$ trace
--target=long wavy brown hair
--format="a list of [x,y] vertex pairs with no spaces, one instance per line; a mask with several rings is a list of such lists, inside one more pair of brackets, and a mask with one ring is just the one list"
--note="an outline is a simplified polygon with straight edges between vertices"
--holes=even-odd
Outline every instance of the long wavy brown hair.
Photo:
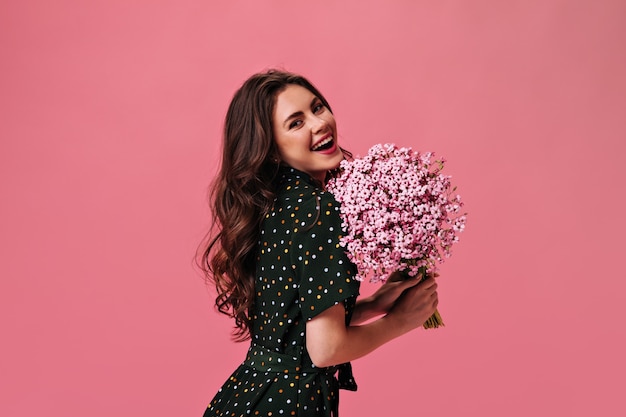
[[332,113],[330,106],[324,97],[310,82],[300,75],[278,70],[271,70],[251,76],[235,93],[227,112],[224,129],[221,167],[212,185],[210,197],[213,223],[205,245],[201,246],[202,253],[199,264],[209,282],[215,285],[217,292],[215,303],[218,311],[235,319],[234,340],[241,341],[249,339],[251,330],[250,312],[255,296],[254,278],[261,221],[271,208],[275,195],[275,182],[280,166],[279,153],[274,141],[272,119],[277,95],[291,84],[302,86],[317,96]]

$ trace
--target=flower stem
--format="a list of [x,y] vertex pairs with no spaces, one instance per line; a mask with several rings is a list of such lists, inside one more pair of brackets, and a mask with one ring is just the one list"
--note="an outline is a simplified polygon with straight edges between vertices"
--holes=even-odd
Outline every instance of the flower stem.
[[433,314],[423,325],[424,329],[429,329],[441,327],[445,326],[438,310],[436,310]]

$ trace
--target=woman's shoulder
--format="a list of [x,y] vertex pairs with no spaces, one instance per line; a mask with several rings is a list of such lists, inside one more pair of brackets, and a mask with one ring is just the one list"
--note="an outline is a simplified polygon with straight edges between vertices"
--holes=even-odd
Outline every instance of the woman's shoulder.
[[339,211],[339,204],[336,200],[333,194],[320,188],[312,186],[305,185],[300,187],[294,188],[292,193],[285,195],[284,201],[296,211],[299,211],[303,213],[318,212],[321,210],[328,210]]
[[289,201],[295,201],[298,203],[309,203],[321,199],[327,202],[335,202],[334,197],[329,193],[324,190],[322,185],[307,173],[290,167],[284,166],[279,173],[277,188],[277,198]]
[[339,205],[332,193],[324,190],[320,184],[309,175],[301,171],[288,167],[281,171],[274,207],[274,211],[278,211],[283,217],[286,216],[294,222],[294,226],[298,228],[308,225],[315,219],[315,224],[328,216],[339,218]]

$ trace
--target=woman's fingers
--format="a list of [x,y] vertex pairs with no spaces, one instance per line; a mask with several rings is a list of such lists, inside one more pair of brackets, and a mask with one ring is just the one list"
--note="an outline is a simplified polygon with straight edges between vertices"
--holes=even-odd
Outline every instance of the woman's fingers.
[[403,297],[399,300],[400,306],[400,311],[402,311],[406,314],[415,314],[419,315],[428,313],[428,315],[432,314],[438,300],[437,288],[438,286],[434,278],[429,277],[411,288],[407,289]]
[[418,283],[419,284],[416,285],[425,290],[429,290],[432,289],[433,291],[437,289],[437,284],[434,278],[435,277],[427,277],[426,279]]

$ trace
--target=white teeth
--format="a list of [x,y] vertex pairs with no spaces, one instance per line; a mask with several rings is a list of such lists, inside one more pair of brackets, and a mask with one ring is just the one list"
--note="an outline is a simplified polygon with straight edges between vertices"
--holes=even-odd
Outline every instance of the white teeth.
[[322,141],[315,145],[312,149],[314,151],[329,143],[333,140],[333,136],[331,136],[326,139]]

